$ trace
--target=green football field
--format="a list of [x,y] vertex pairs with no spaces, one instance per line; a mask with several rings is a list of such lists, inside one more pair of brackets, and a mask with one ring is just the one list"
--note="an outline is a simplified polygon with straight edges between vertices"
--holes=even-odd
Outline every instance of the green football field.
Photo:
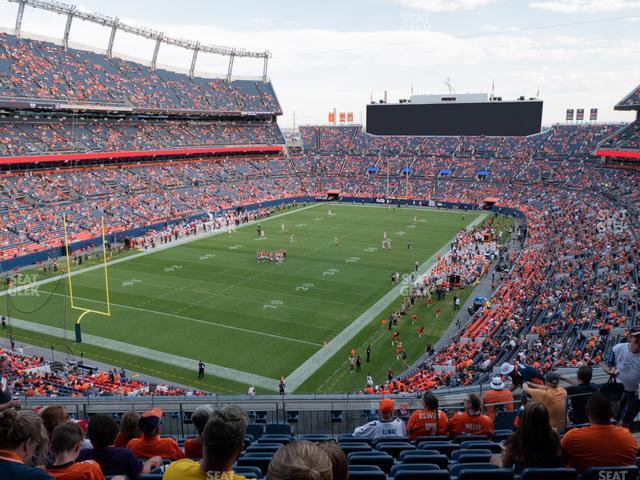
[[[426,209],[334,204],[316,204],[286,211],[260,222],[266,236],[258,237],[256,224],[241,227],[233,234],[221,233],[205,236],[164,249],[127,256],[109,263],[110,317],[88,313],[82,320],[83,344],[74,343],[73,326],[81,311],[69,309],[67,278],[54,279],[33,289],[0,298],[0,312],[13,318],[12,328],[18,341],[62,348],[65,341],[78,354],[205,390],[226,393],[245,393],[249,384],[255,384],[261,392],[275,391],[281,375],[291,380],[290,389],[299,393],[352,391],[362,387],[367,372],[349,374],[346,368],[346,358],[352,347],[363,355],[367,344],[373,345],[372,363],[362,367],[381,380],[388,367],[399,373],[402,369],[385,337],[387,331],[379,321],[399,305],[401,291],[390,284],[391,272],[411,273],[417,260],[425,271],[460,229],[480,220],[478,214]],[[104,272],[100,267],[82,273],[76,265],[72,281],[75,306],[100,311],[107,309]],[[411,362],[423,352],[425,345],[436,341],[454,316],[448,299],[439,320],[422,305],[415,309],[428,334],[420,340],[412,333],[415,327],[401,326]],[[286,248],[288,257],[283,264],[257,263],[256,250],[274,250]],[[197,380],[196,368],[199,359],[207,364],[205,380]],[[391,239],[392,250],[383,252],[380,245],[385,231]],[[464,299],[470,294],[469,289],[458,294]]]

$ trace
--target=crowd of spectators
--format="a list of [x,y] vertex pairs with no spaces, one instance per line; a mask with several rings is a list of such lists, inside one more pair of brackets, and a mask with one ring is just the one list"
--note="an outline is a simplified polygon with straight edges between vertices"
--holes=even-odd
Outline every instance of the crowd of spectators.
[[0,34],[0,96],[6,97],[55,101],[58,105],[62,102],[76,105],[86,103],[130,107],[138,110],[171,111],[244,112],[280,114],[281,110],[270,82],[265,84],[260,81],[215,79],[190,76],[160,69],[154,70],[142,64],[96,53],[72,48],[66,49],[61,45],[24,38],[20,39],[8,34]]

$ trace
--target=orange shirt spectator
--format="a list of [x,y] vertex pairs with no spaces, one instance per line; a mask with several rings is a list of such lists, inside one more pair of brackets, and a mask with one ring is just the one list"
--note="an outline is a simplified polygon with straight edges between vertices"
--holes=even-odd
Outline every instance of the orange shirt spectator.
[[476,395],[470,394],[464,405],[465,411],[456,413],[450,421],[449,426],[449,433],[450,437],[455,438],[461,435],[466,434],[490,436],[494,433],[493,421],[486,415],[481,414],[481,401]]
[[420,436],[424,436],[443,435],[447,433],[449,421],[447,415],[442,411],[438,409],[439,403],[438,399],[431,392],[426,392],[423,397],[423,401],[424,409],[415,411],[408,420],[407,429],[410,438],[413,442]]
[[144,413],[140,421],[139,425],[143,435],[141,438],[134,438],[128,442],[127,447],[136,457],[146,459],[156,456],[173,460],[185,459],[185,455],[173,438],[160,438],[159,433],[159,427],[163,412],[160,408],[155,408]]
[[92,460],[86,460],[88,461],[76,462],[71,462],[64,465],[46,467],[47,473],[58,480],[104,480],[104,476],[100,467],[97,463]]
[[[504,382],[502,381],[500,377],[493,377],[491,384],[492,389],[484,393],[483,398],[483,402],[485,414],[493,420],[495,419],[495,409],[499,410],[512,411],[514,399],[511,391],[505,388]],[[497,404],[503,404],[501,405],[495,405]]]

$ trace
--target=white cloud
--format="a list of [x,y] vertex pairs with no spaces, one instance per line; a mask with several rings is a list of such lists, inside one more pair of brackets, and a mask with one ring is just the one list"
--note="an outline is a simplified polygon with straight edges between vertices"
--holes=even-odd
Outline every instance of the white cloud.
[[636,0],[550,0],[546,1],[535,1],[530,3],[530,7],[559,13],[592,13],[613,11],[617,11],[630,8],[640,8],[640,1]]
[[498,0],[387,0],[388,2],[402,5],[411,9],[435,12],[453,11],[472,10],[495,2]]

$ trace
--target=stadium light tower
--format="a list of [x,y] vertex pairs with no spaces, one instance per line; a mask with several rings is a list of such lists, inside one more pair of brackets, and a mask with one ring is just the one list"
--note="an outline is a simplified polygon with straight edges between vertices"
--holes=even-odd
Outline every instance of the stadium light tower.
[[107,49],[107,57],[112,58],[114,40],[118,29],[156,42],[151,63],[152,69],[156,68],[158,53],[162,43],[180,47],[193,52],[189,73],[192,78],[195,73],[197,58],[199,52],[209,53],[229,57],[229,64],[226,79],[231,82],[234,61],[236,57],[263,59],[263,82],[267,81],[268,60],[272,54],[267,50],[260,52],[218,45],[204,45],[198,42],[165,36],[163,32],[158,32],[151,29],[121,23],[118,17],[109,17],[105,15],[89,12],[77,8],[76,6],[52,0],[7,0],[19,4],[16,20],[15,31],[16,37],[20,38],[21,27],[24,14],[25,6],[48,11],[66,16],[67,20],[63,37],[63,45],[67,50],[72,21],[75,16],[82,20],[110,28],[111,32]]

